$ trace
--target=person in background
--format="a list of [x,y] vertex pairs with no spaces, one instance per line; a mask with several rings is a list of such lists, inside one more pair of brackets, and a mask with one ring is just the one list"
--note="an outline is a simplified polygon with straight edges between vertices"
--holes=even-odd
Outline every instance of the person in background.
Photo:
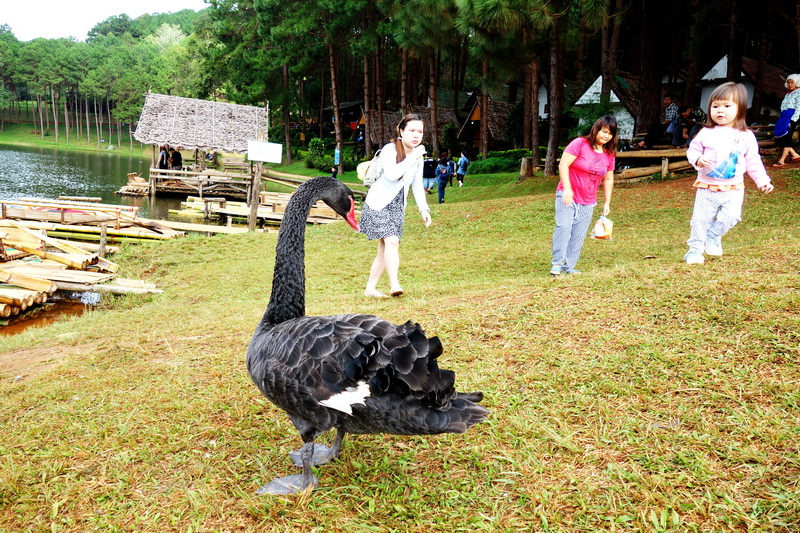
[[774,188],[762,162],[756,137],[746,124],[747,92],[742,84],[727,82],[716,88],[710,96],[707,122],[691,143],[686,153],[687,159],[699,172],[694,185],[696,193],[691,225],[691,233],[687,244],[690,248],[683,258],[687,264],[704,264],[704,252],[711,256],[723,256],[721,238],[740,221],[744,194],[744,172],[748,174],[760,190],[769,194]]
[[169,148],[166,144],[161,146],[157,162],[156,168],[163,170],[169,169]]
[[467,172],[470,161],[467,156],[466,151],[462,151],[459,159],[456,165],[457,169],[456,173],[458,182],[459,182],[459,187],[462,187],[464,183],[464,178]]
[[778,147],[782,148],[781,156],[777,162],[773,164],[773,168],[783,166],[786,162],[786,158],[791,155],[790,163],[800,162],[800,155],[793,149],[793,136],[800,117],[800,88],[797,87],[800,82],[800,74],[792,74],[787,77],[785,85],[788,91],[782,102],[780,107],[781,113],[775,125],[775,142]]
[[401,296],[404,292],[399,282],[399,244],[401,240],[408,192],[410,188],[413,192],[415,200],[425,226],[429,227],[432,221],[422,181],[423,167],[426,150],[421,144],[423,133],[423,123],[418,114],[408,114],[403,117],[397,127],[398,138],[384,146],[380,155],[383,173],[369,189],[363,207],[360,222],[360,232],[365,234],[370,240],[378,240],[377,254],[372,264],[367,284],[364,293],[365,297],[386,298],[387,295],[377,290],[378,283],[385,272],[389,278],[390,295],[394,297]]
[[440,159],[436,170],[438,189],[438,203],[444,203],[445,189],[447,185],[452,179],[451,162],[444,154]]
[[170,165],[172,170],[182,170],[183,166],[182,155],[179,150],[171,147],[169,151],[170,156],[169,157]]
[[618,142],[616,119],[612,116],[605,116],[598,119],[591,128],[587,136],[574,139],[564,150],[559,165],[559,184],[556,191],[555,210],[555,218],[556,226],[553,233],[551,275],[558,276],[565,274],[580,274],[575,268],[578,261],[597,202],[597,193],[602,182],[604,190],[603,216],[609,215],[614,178],[615,155]]
[[447,160],[447,164],[449,171],[449,179],[448,181],[450,186],[452,187],[453,176],[455,176],[456,172],[456,164],[451,157],[448,156]]
[[654,146],[660,137],[666,133],[672,122],[678,118],[678,107],[672,95],[668,93],[664,97],[665,108],[663,118],[660,122],[655,124],[649,128],[644,139],[635,145],[636,147],[650,149]]
[[437,173],[436,171],[437,167],[437,161],[432,157],[425,157],[423,164],[423,187],[428,194],[431,194],[436,183]]

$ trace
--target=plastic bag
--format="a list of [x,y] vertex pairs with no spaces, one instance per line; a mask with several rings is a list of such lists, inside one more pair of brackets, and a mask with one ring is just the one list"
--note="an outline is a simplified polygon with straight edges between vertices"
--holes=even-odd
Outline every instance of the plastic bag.
[[608,218],[604,216],[601,216],[596,223],[593,230],[592,234],[592,238],[608,240],[612,240],[613,222]]

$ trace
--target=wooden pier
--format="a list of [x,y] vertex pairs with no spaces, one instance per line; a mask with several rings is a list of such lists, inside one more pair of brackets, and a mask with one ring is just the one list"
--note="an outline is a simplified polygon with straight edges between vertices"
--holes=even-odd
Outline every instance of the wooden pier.
[[249,198],[250,190],[253,180],[251,176],[246,174],[232,174],[211,169],[201,170],[169,170],[150,168],[149,173],[149,182],[148,193],[151,197],[161,193],[181,195],[195,195],[200,197],[211,196],[221,196],[245,199]]

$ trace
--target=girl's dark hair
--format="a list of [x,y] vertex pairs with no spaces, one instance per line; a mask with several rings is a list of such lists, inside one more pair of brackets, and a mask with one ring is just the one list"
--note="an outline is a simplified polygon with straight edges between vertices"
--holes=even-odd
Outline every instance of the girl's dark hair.
[[409,122],[414,121],[422,121],[422,119],[417,113],[410,113],[402,117],[396,128],[398,138],[393,141],[395,145],[397,153],[397,157],[396,162],[399,163],[405,159],[406,155],[404,146],[400,138],[401,133],[406,127]]
[[711,113],[711,106],[714,101],[721,101],[730,100],[738,105],[737,115],[732,126],[736,129],[744,131],[748,130],[746,119],[746,115],[748,107],[748,97],[746,87],[740,83],[730,82],[726,82],[716,88],[709,97],[707,119],[704,125],[706,127],[712,128],[717,125],[713,120]]
[[617,121],[613,115],[606,115],[596,120],[586,137],[592,148],[597,148],[596,141],[597,135],[603,128],[607,128],[612,135],[612,139],[602,147],[605,151],[613,155],[616,153],[618,143],[617,130]]

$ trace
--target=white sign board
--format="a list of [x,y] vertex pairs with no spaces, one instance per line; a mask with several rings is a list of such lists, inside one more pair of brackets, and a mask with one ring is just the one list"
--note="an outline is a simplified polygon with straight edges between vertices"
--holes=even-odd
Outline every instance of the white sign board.
[[248,160],[253,161],[257,161],[273,163],[281,163],[283,149],[282,144],[265,142],[263,141],[248,140]]

